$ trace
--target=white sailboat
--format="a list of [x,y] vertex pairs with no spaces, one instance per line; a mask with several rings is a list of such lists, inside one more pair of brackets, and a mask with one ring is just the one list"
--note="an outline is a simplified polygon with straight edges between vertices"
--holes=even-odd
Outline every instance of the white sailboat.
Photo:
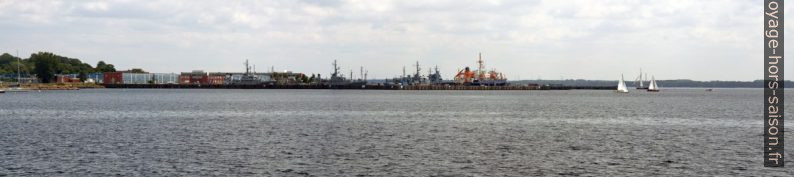
[[658,92],[659,90],[659,88],[656,82],[654,77],[652,75],[652,78],[649,84],[648,91],[651,92]]
[[17,69],[17,86],[8,89],[8,92],[27,92],[28,90],[21,88],[21,67],[20,69],[21,62],[21,58],[18,53],[18,51],[16,51],[17,56],[16,57],[18,58]]
[[645,82],[647,78],[647,73],[644,78],[643,75],[642,69],[640,69],[640,72],[639,77],[638,75],[636,79],[635,77],[635,85],[636,89],[646,89],[649,87],[644,86],[644,82]]
[[616,92],[621,93],[628,93],[629,91],[626,85],[622,74],[621,77],[621,78],[618,84]]
[[13,88],[10,88],[6,91],[9,92],[28,92],[29,90],[19,87],[11,87]]

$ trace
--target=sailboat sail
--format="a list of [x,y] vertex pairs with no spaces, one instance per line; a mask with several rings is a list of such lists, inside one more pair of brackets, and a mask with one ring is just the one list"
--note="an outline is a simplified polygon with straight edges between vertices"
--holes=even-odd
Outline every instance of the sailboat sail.
[[634,85],[636,88],[637,89],[647,89],[647,88],[644,83],[646,81],[647,77],[643,77],[643,73],[641,68],[640,70],[640,74],[636,77],[634,84]]
[[621,75],[621,79],[620,80],[617,88],[617,92],[626,93],[628,92],[628,89],[624,81],[623,75]]
[[651,82],[649,84],[648,90],[659,90],[658,86],[655,80],[656,79],[652,77]]
[[643,82],[645,82],[641,79],[639,79],[639,88],[643,88],[644,87]]

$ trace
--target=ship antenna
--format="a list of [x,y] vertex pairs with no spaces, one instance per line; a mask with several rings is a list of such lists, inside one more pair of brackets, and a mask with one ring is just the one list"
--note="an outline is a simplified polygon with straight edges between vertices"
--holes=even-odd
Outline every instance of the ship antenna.
[[246,74],[249,74],[250,72],[251,66],[250,68],[249,61],[247,58],[244,64],[246,69]]
[[334,70],[332,74],[332,77],[337,77],[338,75],[338,70],[340,69],[337,64],[337,60],[334,60],[333,65],[332,63],[333,67],[333,71]]
[[416,65],[416,77],[419,77],[420,73],[420,69],[421,71],[419,63],[417,60],[415,67]]
[[484,68],[484,63],[482,59],[482,55],[483,54],[479,53],[479,58],[478,62],[479,66],[478,70],[482,71]]

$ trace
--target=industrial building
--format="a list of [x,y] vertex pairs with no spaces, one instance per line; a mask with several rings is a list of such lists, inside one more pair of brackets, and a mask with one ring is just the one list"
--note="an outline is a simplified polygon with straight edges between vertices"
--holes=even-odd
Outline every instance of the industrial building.
[[223,85],[225,80],[225,75],[217,73],[211,73],[205,72],[201,70],[195,70],[191,72],[184,72],[179,75],[179,84],[189,84],[210,85]]
[[[177,84],[179,80],[180,75],[171,73],[142,73],[120,72],[106,72],[101,75],[102,80],[98,79],[94,81],[97,83],[104,84]],[[100,78],[99,76],[93,77],[90,74],[88,78]]]
[[[271,83],[272,84],[294,84],[300,82],[300,78],[305,76],[301,73],[285,72],[253,73],[249,73],[249,80],[245,80],[246,73],[220,72],[207,72],[200,70],[195,70],[190,72],[183,72],[179,74],[167,73],[140,73],[118,72],[107,72],[102,74],[101,79],[94,80],[96,83],[107,84],[185,84],[208,85],[228,85],[248,83],[265,84]],[[254,78],[256,80],[251,82],[250,78]]]

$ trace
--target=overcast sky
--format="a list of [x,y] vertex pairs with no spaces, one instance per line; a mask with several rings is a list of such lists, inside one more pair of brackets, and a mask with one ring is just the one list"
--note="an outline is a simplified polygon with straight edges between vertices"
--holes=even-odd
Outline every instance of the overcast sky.
[[[362,66],[369,70],[370,79],[392,77],[401,74],[403,65],[411,68],[418,59],[425,74],[428,67],[437,65],[445,78],[450,80],[456,69],[475,65],[478,52],[482,52],[487,68],[494,68],[506,74],[509,79],[617,79],[623,73],[629,81],[642,69],[660,79],[728,80],[753,80],[762,78],[763,40],[763,0],[720,0],[596,1],[553,0],[543,1],[513,0],[291,0],[243,1],[177,0],[147,1],[118,0],[112,1],[0,0],[0,52],[13,53],[16,48],[25,56],[38,51],[48,51],[94,64],[101,59],[113,64],[119,69],[142,68],[151,72],[179,72],[200,69],[207,71],[242,71],[245,58],[256,64],[258,71],[267,71],[272,66],[279,71],[287,70],[328,75],[333,60],[337,59],[346,73]],[[788,4],[785,10],[791,12]]]

